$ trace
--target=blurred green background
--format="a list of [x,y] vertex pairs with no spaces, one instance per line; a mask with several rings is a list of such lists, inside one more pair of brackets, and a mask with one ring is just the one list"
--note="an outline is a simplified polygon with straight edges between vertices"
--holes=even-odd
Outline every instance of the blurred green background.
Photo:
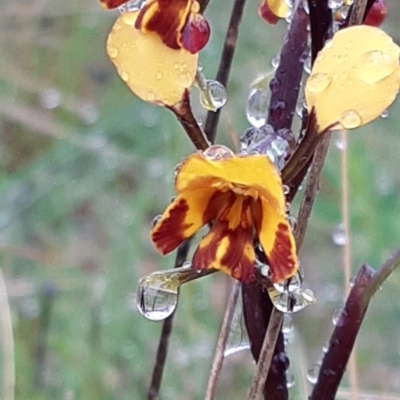
[[[193,150],[174,117],[168,111],[137,100],[119,79],[105,52],[105,39],[118,13],[103,11],[95,0],[3,0],[0,15],[0,264],[6,282],[14,332],[16,376],[15,398],[19,400],[62,399],[68,400],[145,399],[161,325],[144,319],[136,310],[137,279],[149,272],[172,267],[174,256],[162,258],[153,249],[148,237],[152,219],[164,209],[173,193],[173,168],[182,158]],[[348,135],[351,230],[350,237],[353,274],[366,260],[375,268],[400,244],[400,186],[399,155],[400,102],[391,107],[389,116]],[[290,339],[293,346],[291,371],[297,382],[292,390],[293,398],[305,399],[305,371],[309,364],[320,360],[323,345],[332,330],[331,315],[333,308],[343,304],[343,248],[337,244],[338,227],[342,220],[341,211],[340,144],[334,136],[318,199],[301,257],[307,284],[316,294],[318,303],[294,316],[295,331]],[[160,399],[203,399],[215,342],[231,282],[224,276],[217,274],[186,285],[182,290]],[[372,397],[400,393],[400,304],[398,300],[400,272],[395,272],[373,300],[357,343],[357,361],[360,392],[369,394],[368,399],[397,397]],[[228,102],[222,113],[217,141],[234,147],[238,136],[249,126],[244,115],[248,86],[258,74],[269,70],[271,58],[278,53],[286,25],[283,21],[272,29],[257,17],[258,0],[249,0],[246,11],[228,92]],[[247,351],[226,358],[219,387],[217,399],[244,399],[255,367]],[[212,78],[215,74],[232,2],[213,0],[206,13],[213,29],[211,42],[200,55],[206,77]],[[400,43],[400,5],[388,0],[389,15],[383,27]],[[4,388],[10,367],[6,354],[9,347],[3,330],[0,334],[0,383]],[[198,93],[193,92],[198,118],[204,119],[205,112],[198,107]],[[347,398],[348,381],[346,377],[340,398]],[[6,319],[4,306],[0,311],[3,328]]]

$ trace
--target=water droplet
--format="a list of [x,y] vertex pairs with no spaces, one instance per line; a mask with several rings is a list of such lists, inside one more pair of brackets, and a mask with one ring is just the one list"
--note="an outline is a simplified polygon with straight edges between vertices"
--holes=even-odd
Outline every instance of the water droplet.
[[246,116],[250,124],[257,128],[260,128],[266,124],[269,105],[271,97],[271,92],[268,90],[259,89],[255,88],[250,91],[247,101],[246,110]]
[[174,176],[177,176],[182,165],[182,163],[180,163],[176,165],[174,169]]
[[308,367],[306,376],[308,381],[313,385],[317,383],[320,369],[320,363],[315,363],[311,365]]
[[149,91],[147,95],[147,101],[151,102],[155,100],[156,96],[154,92],[153,91]]
[[333,309],[331,316],[331,320],[334,326],[342,326],[343,323],[342,316],[344,313],[344,309],[342,306],[338,306]]
[[118,68],[118,73],[123,81],[126,82],[128,82],[130,78],[130,75],[122,68]]
[[399,61],[395,59],[388,54],[378,50],[374,50],[366,53],[361,57],[357,64],[357,67],[359,74],[361,80],[368,84],[373,84],[387,77],[397,70],[399,65]]
[[175,311],[178,301],[178,294],[179,293],[163,289],[163,290],[141,284],[139,287],[137,297],[137,306],[140,313],[146,318],[153,321],[160,321],[165,319],[171,315]]
[[309,54],[307,58],[304,62],[303,68],[305,73],[308,74],[310,74],[312,69],[312,60],[310,55]]
[[[290,215],[287,217],[287,221],[288,221],[290,226],[293,232],[297,227],[297,220],[294,216]],[[300,188],[299,186],[299,190],[300,192]]]
[[163,215],[158,215],[156,216],[152,219],[151,226],[153,228],[155,227],[157,223],[161,220],[162,216]]
[[335,140],[335,146],[338,150],[342,151],[346,149],[347,147],[347,138],[339,134]]
[[169,316],[175,311],[178,301],[180,285],[194,279],[200,275],[189,266],[163,271],[157,271],[145,276],[139,280],[139,287],[137,293],[137,307],[140,313],[149,320],[158,321],[163,320]]
[[348,236],[344,227],[343,224],[339,224],[334,230],[331,237],[334,244],[338,246],[343,246],[347,245],[348,241]]
[[286,378],[286,385],[289,390],[295,386],[295,378],[294,374],[290,373],[287,373]]
[[379,194],[383,196],[386,196],[394,192],[396,188],[396,184],[395,183],[393,177],[388,171],[383,170],[378,172],[378,174],[375,179],[375,186]]
[[327,353],[329,349],[329,341],[327,341],[323,343],[322,348],[323,353]]
[[62,96],[60,92],[56,89],[52,88],[46,88],[41,91],[39,96],[39,100],[40,106],[44,108],[45,109],[51,110],[56,108],[60,106],[62,100]]
[[350,6],[346,5],[344,5],[338,10],[339,14],[339,19],[343,21],[344,20],[347,18],[348,13],[350,9]]
[[280,61],[280,54],[276,55],[276,56],[272,58],[271,63],[272,67],[275,69],[277,69],[279,67]]
[[282,328],[282,333],[286,335],[290,334],[293,331],[294,327],[293,320],[291,316],[286,314],[284,316]]
[[110,58],[114,59],[118,56],[119,52],[117,48],[113,46],[108,46],[107,49],[108,54]]
[[126,3],[125,3],[127,10],[127,11],[132,12],[140,10],[145,4],[146,2],[146,0],[131,0]]
[[303,114],[307,107],[306,101],[304,96],[300,98],[299,99],[296,105],[296,114],[301,118],[303,118]]
[[388,110],[384,110],[381,114],[381,118],[385,119],[389,117],[389,112]]
[[224,352],[224,357],[228,357],[229,356],[245,350],[249,350],[250,348],[250,344],[248,343],[244,343],[236,346],[231,346],[227,348],[226,349]]
[[292,292],[287,291],[283,293],[280,292],[272,285],[268,287],[268,292],[269,296],[275,307],[280,311],[284,313],[294,313],[299,311],[310,305],[315,303],[316,299],[313,293],[310,289],[298,289]]
[[137,13],[124,12],[121,17],[121,21],[128,26],[133,28],[137,17],[136,14]]
[[[180,82],[183,87],[190,87],[192,83],[192,77],[191,73],[187,72],[182,72],[179,74],[179,78]],[[179,67],[182,68],[184,67]]]
[[156,78],[157,80],[161,80],[163,76],[162,72],[160,71],[159,70],[156,74]]
[[343,5],[343,0],[328,0],[328,7],[333,10],[337,9]]
[[211,111],[215,111],[219,109],[224,106],[227,100],[227,96],[225,87],[219,82],[214,80],[206,80],[206,84],[205,88],[201,88],[200,95],[200,102],[202,106],[206,109]]
[[275,77],[270,81],[269,86],[271,93],[276,93],[278,92],[280,87],[280,83],[278,79]]
[[306,84],[306,88],[311,92],[315,93],[319,93],[323,91],[328,87],[331,82],[331,80],[330,76],[324,73],[313,73],[308,79]]
[[351,129],[359,127],[362,123],[362,119],[361,117],[356,111],[352,110],[348,110],[343,113],[340,121],[344,128],[349,129]]
[[235,154],[230,149],[222,145],[213,145],[208,148],[203,152],[203,156],[210,160],[220,160],[232,158]]

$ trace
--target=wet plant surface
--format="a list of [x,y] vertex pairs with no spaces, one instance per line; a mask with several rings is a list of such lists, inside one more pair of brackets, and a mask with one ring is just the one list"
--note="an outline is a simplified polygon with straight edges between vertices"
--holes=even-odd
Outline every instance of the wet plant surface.
[[[216,74],[232,6],[241,2],[209,2],[205,14],[213,36],[198,56],[203,69],[196,72],[190,98],[195,120],[183,109],[168,103],[166,109],[139,101],[118,77],[106,54],[106,39],[120,12],[105,12],[96,2],[26,1],[5,1],[0,19],[1,39],[0,81],[1,149],[0,221],[1,267],[8,296],[1,288],[1,383],[3,399],[9,399],[15,361],[15,399],[140,399],[147,398],[161,330],[171,333],[169,344],[161,343],[166,361],[159,399],[204,399],[219,330],[233,281],[228,276],[205,269],[204,278],[192,280],[188,262],[206,229],[196,236],[192,249],[181,247],[178,254],[162,257],[153,250],[149,235],[154,217],[163,213],[174,195],[174,168],[195,150],[175,117],[193,124],[238,154],[265,152],[286,178],[283,194],[296,193],[288,223],[296,231],[295,217],[307,182],[298,183],[303,171],[284,169],[302,124],[307,97],[330,87],[336,70],[312,73],[307,85],[304,80],[311,72],[313,58],[330,36],[328,14],[311,8],[313,41],[309,46],[306,11],[293,15],[290,32],[284,19],[270,26],[257,15],[258,2],[249,2],[245,5],[228,82],[224,65]],[[334,386],[354,337],[348,335],[361,325],[356,344],[356,378],[354,382],[354,366],[348,365],[336,398],[347,399],[354,390],[363,398],[397,398],[400,391],[400,309],[397,303],[398,272],[394,272],[368,305],[359,299],[374,277],[368,264],[376,270],[399,245],[399,176],[397,172],[399,113],[398,101],[373,122],[344,136],[334,131],[313,211],[300,252],[300,271],[289,283],[276,282],[261,290],[258,281],[246,283],[236,295],[241,312],[234,313],[215,398],[240,399],[247,397],[256,368],[252,357],[258,358],[273,304],[286,313],[302,301],[310,305],[298,313],[284,316],[265,391],[273,398],[330,398],[316,382]],[[364,83],[384,79],[394,71],[390,60],[373,48],[358,67]],[[175,271],[161,284],[166,296],[160,299],[151,290],[155,271],[170,271],[176,264],[184,270],[179,282]],[[399,44],[399,6],[388,2],[389,13],[382,27]],[[158,313],[153,319],[163,319],[175,306],[179,292],[179,303],[172,323],[148,322],[138,311],[138,307]],[[339,112],[343,128],[355,128],[370,116]],[[344,153],[347,165],[349,231],[342,208]],[[256,249],[256,261],[262,280],[268,273],[268,263]],[[343,2],[326,2],[326,6],[345,12]],[[383,61],[386,68],[374,73],[374,60]],[[293,48],[283,46],[293,35],[298,40]],[[347,256],[351,262],[350,277],[343,267]],[[351,304],[344,306],[351,285]],[[206,110],[221,108],[219,113],[206,114]],[[313,99],[317,110],[324,99]],[[6,333],[12,321],[13,336]],[[285,89],[285,80],[296,83]],[[322,355],[328,351],[329,357],[322,363]],[[335,104],[344,104],[341,94]],[[7,319],[7,300],[11,314]],[[255,318],[260,309],[263,318]]]

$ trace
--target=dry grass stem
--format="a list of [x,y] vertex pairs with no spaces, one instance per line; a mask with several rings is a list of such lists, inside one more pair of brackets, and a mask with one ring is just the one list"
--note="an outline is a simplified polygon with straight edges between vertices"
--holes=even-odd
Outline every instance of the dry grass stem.
[[2,400],[13,400],[14,398],[15,376],[14,345],[12,323],[11,314],[8,299],[7,290],[2,269],[0,269],[0,330],[1,334],[0,334],[3,356],[3,377],[2,381],[3,385],[2,392]]
[[284,314],[274,308],[273,308],[261,351],[257,365],[257,369],[253,379],[247,400],[258,400],[263,392],[264,385],[267,378],[275,347],[280,331],[283,321]]
[[221,327],[215,351],[206,393],[204,400],[213,400],[215,395],[218,380],[223,363],[226,346],[229,336],[229,334],[236,307],[240,292],[241,284],[239,281],[235,281],[232,288],[226,307],[224,318]]

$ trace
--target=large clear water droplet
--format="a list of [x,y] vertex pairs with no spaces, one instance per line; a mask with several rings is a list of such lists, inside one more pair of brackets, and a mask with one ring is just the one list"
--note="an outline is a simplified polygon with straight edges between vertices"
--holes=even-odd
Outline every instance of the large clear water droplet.
[[206,86],[203,91],[201,88],[200,95],[200,102],[203,107],[207,110],[216,112],[220,108],[224,106],[227,100],[227,96],[225,87],[219,82],[214,80],[206,80]]
[[250,124],[257,128],[260,128],[266,124],[269,105],[270,104],[271,94],[270,90],[266,89],[259,89],[255,88],[250,91],[247,101],[246,110],[246,116]]
[[387,77],[393,73],[398,67],[399,63],[398,59],[395,59],[388,54],[383,52],[379,50],[374,50],[364,54],[357,63],[357,67],[359,75],[361,80],[368,84],[373,84]]
[[203,152],[203,156],[210,160],[219,160],[232,158],[234,155],[233,151],[229,149],[229,148],[222,145],[214,145],[209,147]]
[[324,73],[315,73],[311,75],[307,81],[306,86],[309,91],[315,93],[319,93],[323,91],[328,87],[331,82],[331,80],[330,76]]
[[164,271],[157,271],[147,275],[139,280],[139,285],[137,293],[137,307],[140,313],[149,320],[156,321],[160,321],[165,319],[171,315],[175,310],[178,302],[179,290],[180,285],[191,280],[195,279],[200,275],[195,270],[191,268],[191,264],[187,263],[183,267]]
[[315,363],[311,365],[308,367],[306,376],[308,381],[313,385],[317,383],[320,369],[320,363]]
[[157,288],[142,282],[139,287],[137,297],[137,306],[140,313],[146,318],[153,321],[160,321],[165,319],[171,315],[175,311],[178,301],[178,292],[171,291],[163,288]]

